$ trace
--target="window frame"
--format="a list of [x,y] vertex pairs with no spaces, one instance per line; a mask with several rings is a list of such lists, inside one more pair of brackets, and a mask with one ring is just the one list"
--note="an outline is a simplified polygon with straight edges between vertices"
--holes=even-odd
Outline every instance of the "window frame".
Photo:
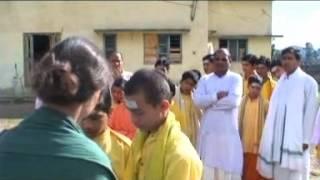
[[[153,65],[156,61],[157,57],[165,55],[166,56],[170,59],[171,64],[182,64],[183,60],[183,34],[181,33],[168,33],[162,32],[164,33],[144,33],[143,36],[143,57],[144,55],[143,61],[145,65]],[[156,52],[157,53],[154,61],[153,62],[149,61],[146,60],[146,35],[156,35],[158,38],[158,42]],[[170,54],[175,54],[170,52],[171,48],[171,36],[177,36],[179,37],[180,53],[179,52],[180,57],[179,60],[177,60],[173,61],[170,57]],[[160,36],[166,36],[166,52],[165,54],[160,52],[160,44],[161,46],[160,39],[161,39]]]
[[30,33],[28,32],[22,34],[23,42],[23,62],[24,68],[23,66],[24,72],[24,83],[25,87],[30,87],[31,85],[32,74],[33,74],[35,66],[35,61],[34,57],[35,53],[34,52],[34,36],[39,35],[49,36],[49,50],[57,43],[61,40],[61,33],[57,32],[50,32],[46,33],[40,32],[34,32]]
[[236,41],[236,59],[232,58],[232,61],[235,62],[240,62],[243,55],[240,54],[240,49],[239,47],[240,41],[245,41],[246,47],[245,45],[245,50],[244,54],[246,54],[248,51],[248,38],[243,38],[239,37],[235,38],[225,37],[220,37],[219,40],[219,48],[221,48],[221,41],[227,41],[227,47],[226,47],[230,52],[231,54],[230,47],[230,41]]
[[114,50],[111,51],[117,51],[118,47],[118,37],[117,33],[103,33],[103,49],[105,56],[106,57],[108,58],[106,43],[106,37],[109,36],[114,36],[115,40],[114,38]]

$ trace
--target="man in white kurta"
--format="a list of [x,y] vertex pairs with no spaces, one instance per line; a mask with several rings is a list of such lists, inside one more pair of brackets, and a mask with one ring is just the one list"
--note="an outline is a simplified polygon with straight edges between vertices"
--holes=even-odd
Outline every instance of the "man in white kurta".
[[283,68],[285,69],[286,73],[281,76],[270,100],[269,109],[263,131],[259,152],[259,157],[257,167],[261,175],[267,178],[272,178],[276,180],[309,180],[310,155],[309,148],[310,146],[315,118],[318,106],[317,99],[318,87],[317,83],[314,79],[299,68],[300,60],[300,56],[298,50],[290,47],[283,50],[281,54]]
[[123,78],[124,80],[128,81],[132,75],[132,73],[124,70],[124,62],[122,54],[119,52],[115,51],[110,55],[109,60],[111,62],[113,74],[113,78],[115,79],[119,78]]
[[199,154],[204,165],[204,169],[203,180],[228,180],[241,179],[243,160],[243,154],[241,142],[238,130],[238,107],[239,107],[242,95],[242,79],[240,75],[230,71],[229,69],[230,63],[230,53],[225,49],[218,49],[213,56],[215,56],[213,61],[216,68],[216,72],[205,76],[201,79],[194,94],[194,100],[196,105],[204,111],[198,139],[198,148]]

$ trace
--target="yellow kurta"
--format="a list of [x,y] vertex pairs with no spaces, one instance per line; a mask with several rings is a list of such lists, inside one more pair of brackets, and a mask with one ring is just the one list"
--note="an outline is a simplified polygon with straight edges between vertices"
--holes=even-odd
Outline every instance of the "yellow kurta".
[[239,119],[240,119],[240,134],[242,141],[244,153],[244,159],[243,174],[242,179],[247,180],[258,180],[263,179],[259,174],[256,169],[257,159],[258,155],[257,155],[259,147],[260,141],[265,118],[268,108],[268,103],[264,101],[262,97],[258,97],[257,99],[251,100],[248,96],[244,96],[244,97],[241,103]]
[[197,136],[200,125],[201,111],[194,104],[191,95],[189,95],[177,94],[177,95],[174,102],[171,107],[171,111],[175,114],[176,120],[178,120],[180,124],[181,129],[189,138],[192,144],[196,147]]
[[241,103],[239,111],[239,125],[240,135],[242,140],[243,148],[245,153],[257,153],[258,151],[261,136],[264,125],[264,123],[268,109],[268,102],[264,100],[261,96],[255,100],[251,100],[248,96],[244,96]]
[[248,91],[248,79],[244,79],[243,82],[243,95],[247,95]]
[[270,101],[271,96],[274,88],[276,84],[276,80],[275,82],[270,76],[263,84],[261,91],[261,94],[265,101]]
[[202,163],[194,148],[186,136],[181,131],[177,123],[173,114],[169,113],[168,117],[164,124],[155,132],[151,133],[146,133],[139,131],[137,135],[133,140],[132,146],[126,170],[126,174],[127,180],[200,180],[202,175]]
[[243,122],[243,130],[242,139],[244,151],[245,153],[249,152],[250,153],[254,153],[256,154],[258,150],[259,139],[258,138],[258,131],[259,109],[258,105],[259,107],[258,99],[252,100],[248,99],[246,104],[245,106]]
[[131,142],[130,139],[108,128],[108,129],[103,132],[105,133],[103,133],[94,139],[94,140],[103,150],[110,157],[113,170],[114,170],[118,178],[118,180],[122,180],[126,179],[124,176],[125,166],[127,162],[130,150],[130,146]]

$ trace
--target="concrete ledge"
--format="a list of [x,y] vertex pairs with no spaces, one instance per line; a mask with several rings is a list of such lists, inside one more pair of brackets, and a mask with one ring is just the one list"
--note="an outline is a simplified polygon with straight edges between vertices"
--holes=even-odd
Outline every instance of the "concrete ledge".
[[5,103],[0,103],[0,119],[10,119],[12,118],[17,119],[21,119],[31,114],[34,110],[34,103],[28,102],[21,102],[17,103],[13,102]]
[[35,101],[35,97],[28,96],[22,97],[7,96],[3,96],[1,97],[0,95],[0,103],[31,103]]

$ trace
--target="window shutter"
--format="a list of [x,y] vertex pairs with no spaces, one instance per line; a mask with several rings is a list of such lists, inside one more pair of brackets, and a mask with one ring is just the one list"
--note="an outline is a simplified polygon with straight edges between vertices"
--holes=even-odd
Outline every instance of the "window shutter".
[[169,55],[169,59],[173,62],[177,63],[181,62],[182,58],[181,49],[181,35],[171,35],[170,38],[170,44]]
[[158,56],[158,54],[159,40],[157,34],[145,34],[144,37],[144,63],[147,64],[154,64]]

